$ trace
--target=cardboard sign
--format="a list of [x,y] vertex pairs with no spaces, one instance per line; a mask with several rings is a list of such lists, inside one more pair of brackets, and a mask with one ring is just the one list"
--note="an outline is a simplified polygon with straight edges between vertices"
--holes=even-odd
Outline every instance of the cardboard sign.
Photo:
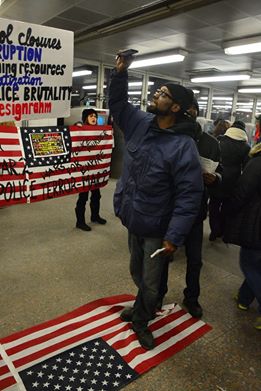
[[33,119],[67,117],[70,115],[70,102],[72,86],[73,56],[73,32],[38,25],[3,19],[0,20],[0,122],[9,120],[18,121],[25,119]]

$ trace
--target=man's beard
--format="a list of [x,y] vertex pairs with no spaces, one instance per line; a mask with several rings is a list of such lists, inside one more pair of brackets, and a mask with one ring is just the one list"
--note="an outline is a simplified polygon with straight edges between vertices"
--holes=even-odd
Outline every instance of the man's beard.
[[166,110],[161,110],[155,105],[148,105],[147,108],[147,112],[160,116],[165,116],[170,114],[171,112],[170,108],[164,109]]

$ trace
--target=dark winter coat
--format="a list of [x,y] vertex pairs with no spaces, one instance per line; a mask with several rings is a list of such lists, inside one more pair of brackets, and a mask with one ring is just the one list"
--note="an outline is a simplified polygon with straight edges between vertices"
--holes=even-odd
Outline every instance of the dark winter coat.
[[221,157],[221,162],[223,170],[222,182],[216,192],[215,190],[214,196],[220,198],[225,198],[229,196],[234,189],[243,169],[249,158],[248,155],[250,148],[248,144],[244,141],[235,140],[225,135],[217,137],[220,143]]
[[227,239],[239,238],[237,244],[246,247],[258,249],[261,249],[261,144],[251,149],[252,157],[246,165],[242,174],[238,181],[233,193],[229,199],[225,202],[224,206],[227,219],[231,218],[228,216],[239,216],[235,219],[236,223],[230,224],[230,229],[226,224],[224,241],[235,243],[234,241],[230,241]]
[[261,142],[259,145],[252,148],[251,153],[252,157],[247,164],[241,176],[238,181],[236,188],[234,190],[233,196],[231,200],[232,206],[233,209],[237,210],[241,207],[246,203],[251,202],[251,198],[256,192],[261,198]]
[[123,131],[126,145],[122,175],[117,185],[114,197],[114,207],[116,215],[121,219],[123,225],[127,227],[130,232],[140,236],[149,237],[160,237],[171,242],[177,246],[182,245],[198,213],[203,189],[202,173],[194,140],[188,134],[194,134],[195,128],[195,121],[184,120],[170,129],[159,129],[155,122],[154,114],[144,112],[136,108],[128,102],[128,83],[127,72],[118,73],[114,71],[112,77],[110,88],[109,106],[114,120]]
[[[207,133],[202,131],[200,124],[198,123],[197,135],[196,139],[196,143],[198,150],[200,156],[214,161],[216,162],[220,162],[220,151],[219,144],[217,139]],[[217,175],[216,181],[211,185],[204,187],[204,192],[202,198],[201,206],[200,211],[197,217],[196,222],[200,222],[206,219],[207,215],[209,194],[215,191],[215,190],[219,185],[221,181],[222,173],[222,169],[220,164],[219,164],[216,171]]]

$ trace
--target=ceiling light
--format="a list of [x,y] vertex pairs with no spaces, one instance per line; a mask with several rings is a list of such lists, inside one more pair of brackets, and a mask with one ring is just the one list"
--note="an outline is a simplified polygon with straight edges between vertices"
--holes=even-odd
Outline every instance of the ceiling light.
[[224,42],[224,50],[226,54],[230,55],[234,55],[248,53],[260,52],[261,50],[261,36],[258,36],[254,37],[237,40]]
[[227,101],[231,101],[234,99],[231,97],[220,97],[216,96],[218,97],[214,97],[211,99],[216,100]]
[[[128,85],[129,87],[138,86],[142,86],[142,82],[140,81],[136,82],[129,82]],[[154,85],[154,82],[150,81],[149,80],[148,85]]]
[[246,103],[242,102],[237,102],[237,106],[253,106],[253,101],[251,102],[244,102]]
[[[213,96],[212,100],[220,100],[231,101],[234,99],[231,97],[223,97]],[[201,97],[200,99],[204,100],[208,100],[208,97]]]
[[250,109],[238,108],[237,107],[236,112],[246,112],[250,113],[253,111]]
[[192,89],[193,93],[196,94],[200,93],[200,90]]
[[129,82],[128,85],[129,87],[138,86],[142,86],[142,82],[141,81],[139,82]]
[[220,82],[229,81],[244,80],[248,80],[250,79],[250,75],[248,74],[225,74],[227,75],[205,76],[199,77],[195,77],[191,78],[191,82],[195,83],[212,82]]
[[216,104],[216,105],[211,106],[214,108],[220,108],[231,109],[231,106],[225,105]]
[[87,75],[91,75],[92,73],[92,71],[88,70],[76,70],[78,71],[73,71],[72,76],[73,77],[75,77]]
[[[84,85],[86,86],[82,86],[82,89],[88,90],[92,90],[97,88],[97,85]],[[108,86],[104,85],[103,84],[103,88],[106,88]]]
[[174,53],[168,53],[168,55],[165,51],[165,54],[156,53],[148,58],[149,57],[145,57],[141,58],[140,56],[136,57],[136,60],[132,62],[132,63],[129,68],[137,68],[149,66],[167,64],[177,62],[181,62],[184,60],[185,56],[185,52],[181,50],[178,50]]
[[250,88],[242,88],[238,89],[238,92],[241,93],[261,93],[261,87],[252,87]]
[[141,91],[128,91],[128,95],[141,95]]

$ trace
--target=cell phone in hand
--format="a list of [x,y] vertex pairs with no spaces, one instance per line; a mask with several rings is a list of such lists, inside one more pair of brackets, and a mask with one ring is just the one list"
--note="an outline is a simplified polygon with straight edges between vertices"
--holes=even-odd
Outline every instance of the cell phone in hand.
[[128,50],[123,50],[118,52],[117,54],[117,58],[119,56],[126,57],[124,58],[129,57],[130,57],[138,53],[138,50],[132,49],[126,49]]

